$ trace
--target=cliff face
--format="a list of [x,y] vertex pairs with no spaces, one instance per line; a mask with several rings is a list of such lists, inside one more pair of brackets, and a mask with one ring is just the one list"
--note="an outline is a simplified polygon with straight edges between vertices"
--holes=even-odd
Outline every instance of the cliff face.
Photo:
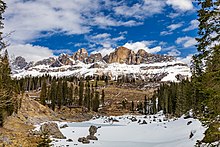
[[86,61],[88,57],[88,53],[86,49],[82,48],[83,49],[80,49],[76,52],[73,54],[72,59],[76,61],[78,60],[79,61],[86,62]]
[[144,49],[140,49],[137,53],[125,47],[118,47],[115,51],[104,57],[99,53],[94,54],[90,54],[90,57],[88,54],[87,50],[83,48],[81,49],[80,49],[71,56],[66,54],[61,54],[60,56],[56,57],[50,57],[34,63],[33,62],[27,63],[24,58],[20,57],[17,57],[15,61],[11,64],[14,66],[14,69],[24,69],[26,70],[32,67],[40,65],[46,65],[50,67],[59,67],[67,65],[73,66],[74,65],[79,61],[80,61],[86,64],[91,64],[99,62],[108,63],[117,63],[131,65],[135,65],[152,63],[159,62],[166,62],[173,61],[175,58],[171,56],[154,54],[147,53]]
[[129,49],[124,47],[121,47],[117,48],[114,52],[110,53],[110,54],[108,58],[109,59],[105,61],[108,63],[112,63],[116,62],[119,63],[134,64],[135,60],[135,55],[134,51],[132,51]]
[[123,63],[131,65],[132,64],[150,63],[159,62],[165,62],[174,60],[174,57],[163,55],[151,54],[146,52],[145,50],[141,49],[136,53],[133,51],[127,48],[123,47],[118,47],[114,52],[110,53],[110,55],[105,56],[104,59],[107,63]]

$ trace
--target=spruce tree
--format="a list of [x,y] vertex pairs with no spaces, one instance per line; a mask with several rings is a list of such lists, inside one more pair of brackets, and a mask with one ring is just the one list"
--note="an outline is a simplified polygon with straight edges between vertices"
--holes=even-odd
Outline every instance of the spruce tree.
[[105,97],[105,93],[103,88],[101,98],[101,104],[104,106]]
[[93,111],[98,112],[99,105],[100,105],[99,97],[99,93],[97,90],[95,93],[95,96],[93,100],[93,106],[92,104],[93,108]]
[[62,105],[63,99],[63,86],[62,88],[63,84],[60,78],[59,80],[58,80],[57,89],[57,101],[58,109],[60,109]]
[[54,110],[55,110],[56,103],[55,99],[56,101],[56,89],[57,85],[56,87],[56,82],[54,78],[51,85],[50,95],[51,103],[51,109]]
[[84,90],[84,82],[81,80],[79,84],[79,94],[78,92],[79,96],[79,106],[82,106],[83,102]]
[[[5,51],[2,57],[1,53],[0,56],[0,128],[3,124],[5,116],[6,117],[12,114],[14,110],[14,104],[16,104],[16,100],[13,100],[13,98],[14,86],[10,75],[11,73],[10,67],[9,64],[8,54],[7,50],[5,50],[7,46],[3,40],[2,34],[4,33],[0,31],[0,52],[3,51]],[[6,7],[6,3],[1,0],[0,1],[0,27],[1,31],[4,27],[3,20],[3,14],[5,11]]]
[[47,89],[46,81],[44,80],[41,88],[40,99],[41,104],[46,105],[46,101]]
[[134,102],[132,100],[131,105],[131,111],[134,112]]

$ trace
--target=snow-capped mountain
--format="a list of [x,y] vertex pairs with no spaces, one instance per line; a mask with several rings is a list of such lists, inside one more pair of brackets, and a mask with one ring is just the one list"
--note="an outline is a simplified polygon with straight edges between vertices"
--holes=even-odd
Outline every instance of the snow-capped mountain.
[[62,54],[57,57],[51,57],[34,63],[34,62],[27,63],[24,58],[20,57],[20,56],[15,59],[12,64],[13,77],[21,77],[30,75],[33,76],[40,76],[45,74],[49,74],[53,76],[77,76],[79,77],[94,76],[92,77],[104,75],[107,76],[113,80],[115,80],[124,76],[128,78],[134,78],[143,80],[148,81],[152,81],[152,79],[155,81],[177,81],[183,79],[181,78],[190,77],[190,70],[188,66],[180,61],[176,61],[175,57],[165,55],[149,54],[145,50],[141,49],[136,53],[133,51],[124,47],[118,47],[115,51],[104,57],[99,53],[88,55],[87,49],[81,49],[79,50],[71,56],[66,54]]

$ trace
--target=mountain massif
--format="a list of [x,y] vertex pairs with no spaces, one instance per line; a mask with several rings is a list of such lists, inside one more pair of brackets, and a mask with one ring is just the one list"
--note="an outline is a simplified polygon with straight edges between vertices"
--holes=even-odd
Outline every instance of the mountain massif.
[[177,60],[172,56],[153,54],[147,53],[145,50],[141,49],[136,52],[124,47],[118,47],[115,51],[103,57],[100,53],[92,54],[89,55],[86,49],[80,49],[72,55],[62,54],[57,57],[51,57],[35,62],[26,62],[24,58],[20,56],[15,59],[11,64],[14,77],[19,77],[31,75],[32,76],[38,76],[46,74],[49,74],[53,76],[71,76],[84,77],[89,76],[93,77],[102,76],[108,76],[109,79],[116,80],[125,76],[129,78],[142,79],[140,80],[148,81],[154,79],[154,81],[177,81],[183,78],[190,76],[190,72],[189,67],[185,64]]

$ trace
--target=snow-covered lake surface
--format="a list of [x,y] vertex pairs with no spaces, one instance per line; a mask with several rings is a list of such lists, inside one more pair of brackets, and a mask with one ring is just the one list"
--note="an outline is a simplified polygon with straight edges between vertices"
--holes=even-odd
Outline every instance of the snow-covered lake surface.
[[[91,146],[92,147],[193,147],[196,143],[197,140],[200,140],[204,137],[205,127],[203,127],[200,121],[192,118],[186,119],[182,117],[176,120],[174,119],[166,120],[164,115],[160,114],[155,115],[139,116],[126,115],[122,116],[110,117],[119,121],[120,122],[116,122],[108,121],[109,117],[105,117],[95,118],[89,121],[77,123],[68,123],[63,122],[57,124],[60,126],[66,124],[69,126],[66,128],[60,129],[63,134],[68,138],[66,139],[59,139],[54,139],[52,143],[55,147],[61,146],[65,146],[74,147],[74,146],[81,147]],[[83,144],[77,141],[79,137],[86,137],[89,132],[89,126],[94,125],[100,127],[95,135],[98,139],[98,141],[93,141],[89,144]],[[131,121],[132,116],[133,117],[137,118],[137,121]],[[73,139],[73,142],[66,142],[67,139]],[[194,134],[192,138],[189,138],[191,132]],[[145,119],[147,124],[142,124]],[[191,121],[193,123],[186,124]]]

